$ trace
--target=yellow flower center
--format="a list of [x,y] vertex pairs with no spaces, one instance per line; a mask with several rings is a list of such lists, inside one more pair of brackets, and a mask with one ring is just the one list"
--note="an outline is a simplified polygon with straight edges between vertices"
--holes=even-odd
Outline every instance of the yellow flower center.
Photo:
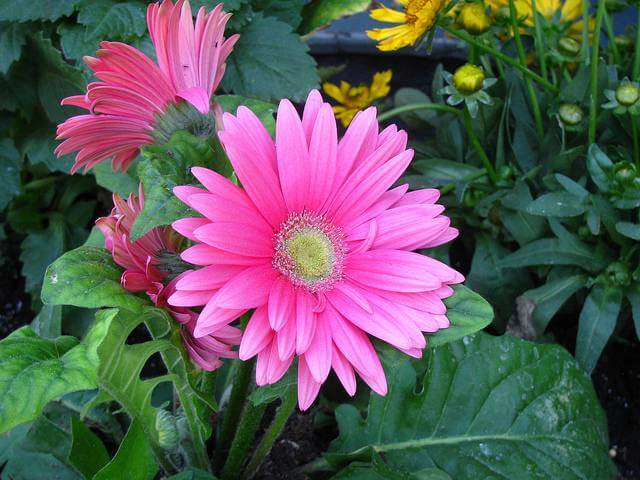
[[325,235],[319,230],[312,228],[300,231],[286,242],[286,246],[287,252],[295,264],[295,273],[300,277],[308,281],[313,282],[320,280],[330,274],[332,269],[333,249],[331,243]]
[[483,70],[478,66],[470,64],[465,64],[456,70],[453,77],[453,84],[458,91],[464,94],[471,94],[477,92],[482,88],[485,77]]

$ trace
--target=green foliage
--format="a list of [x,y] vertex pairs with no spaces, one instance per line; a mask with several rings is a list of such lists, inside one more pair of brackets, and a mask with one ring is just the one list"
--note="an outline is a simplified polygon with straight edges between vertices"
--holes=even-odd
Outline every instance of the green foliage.
[[109,460],[109,456],[105,447],[99,437],[95,434],[83,423],[75,417],[71,417],[72,437],[72,442],[71,449],[69,453],[69,462],[86,478],[94,478],[94,476]]
[[361,12],[367,9],[371,5],[371,0],[313,0],[306,4],[302,12],[302,22],[299,28],[300,34],[307,34],[344,16]]
[[0,209],[6,207],[10,200],[20,193],[21,188],[20,175],[21,159],[13,143],[10,139],[2,139],[0,142],[0,181],[4,187],[0,191]]
[[589,380],[564,349],[550,345],[537,345],[508,337],[491,337],[486,334],[478,334],[434,349],[429,357],[426,375],[419,380],[411,362],[397,358],[385,365],[390,392],[384,397],[372,394],[365,420],[355,407],[343,404],[336,412],[341,434],[332,444],[326,459],[333,465],[372,458],[372,453],[383,455],[388,467],[409,473],[428,468],[440,468],[453,478],[483,478],[488,475],[508,479],[521,477],[525,471],[527,475],[558,478],[610,478],[614,471],[609,457],[605,418]]

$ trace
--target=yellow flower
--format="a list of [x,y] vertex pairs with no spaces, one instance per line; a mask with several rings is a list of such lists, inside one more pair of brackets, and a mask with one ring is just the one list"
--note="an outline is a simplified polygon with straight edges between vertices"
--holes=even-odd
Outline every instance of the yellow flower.
[[477,92],[483,87],[483,83],[485,79],[485,75],[483,70],[481,67],[471,64],[465,64],[457,69],[454,73],[453,78],[453,84],[458,91],[464,94],[471,94]]
[[392,70],[386,70],[375,74],[372,82],[370,86],[364,84],[357,86],[351,86],[348,82],[342,81],[339,86],[328,82],[323,84],[323,89],[325,93],[341,104],[333,107],[336,116],[346,128],[349,125],[356,113],[372,105],[374,101],[384,97],[389,94],[392,75]]
[[[536,8],[539,14],[550,21],[559,13],[560,23],[570,23],[569,31],[573,35],[578,36],[582,34],[582,0],[536,0]],[[533,9],[531,0],[515,0],[515,6],[519,17],[527,16],[523,23],[528,26],[534,26],[534,20]],[[501,8],[505,7],[509,8],[509,0],[485,0],[486,4],[491,7],[494,14]]]
[[445,4],[447,0],[395,0],[402,6],[404,11],[395,10],[382,5],[372,10],[370,14],[371,18],[383,22],[400,24],[393,27],[368,30],[367,35],[378,42],[378,49],[382,51],[391,51],[413,45],[427,32],[434,26],[438,14]]
[[465,3],[460,7],[457,19],[457,23],[468,32],[474,35],[478,35],[487,31],[491,25],[491,20],[487,14],[484,7],[481,3]]

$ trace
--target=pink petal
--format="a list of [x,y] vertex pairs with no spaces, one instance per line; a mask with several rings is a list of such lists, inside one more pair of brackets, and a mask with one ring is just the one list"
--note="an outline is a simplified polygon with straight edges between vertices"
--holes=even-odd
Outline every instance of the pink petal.
[[182,218],[172,223],[172,228],[181,235],[193,241],[197,241],[194,235],[195,230],[211,222],[205,218]]
[[269,293],[278,274],[273,268],[269,262],[265,264],[249,267],[234,277],[221,288],[214,297],[213,301],[217,307],[231,309],[248,309],[257,307],[266,304],[268,300]]
[[255,257],[273,257],[274,249],[273,239],[266,235],[264,231],[251,225],[228,222],[218,222],[216,223],[210,223],[197,229],[194,233],[196,239],[208,245],[234,254]]
[[320,388],[322,382],[317,382],[313,377],[305,360],[305,356],[299,358],[298,367],[298,383],[297,387],[298,393],[298,404],[301,411],[307,410],[311,405],[318,395]]
[[313,378],[319,383],[323,383],[328,376],[331,368],[333,345],[330,328],[330,320],[324,317],[324,311],[318,317],[314,336],[308,349],[304,352],[304,357]]
[[268,315],[270,324],[273,329],[277,331],[281,330],[287,321],[294,319],[295,311],[295,292],[290,282],[287,278],[280,276],[274,282],[269,295],[268,306]]
[[232,265],[212,265],[200,269],[187,272],[181,276],[180,280],[176,284],[177,289],[183,291],[192,291],[215,290],[219,289],[231,279],[246,269],[244,266]]
[[376,146],[377,142],[378,126],[376,117],[377,111],[373,106],[364,111],[358,112],[352,121],[344,136],[339,143],[338,152],[338,162],[339,168],[336,175],[336,188],[340,187],[355,167],[358,164],[371,153]]
[[201,87],[195,86],[182,90],[178,91],[176,95],[181,98],[192,104],[200,113],[205,114],[209,113],[210,107],[210,99],[209,95],[205,89]]
[[309,183],[306,206],[312,210],[316,210],[323,206],[335,187],[334,182],[337,166],[337,129],[334,114],[329,104],[323,104],[317,115],[309,147]]
[[349,395],[351,396],[355,395],[356,389],[356,380],[354,371],[351,365],[344,357],[337,346],[333,345],[332,350],[332,367],[341,383]]
[[185,261],[197,265],[205,266],[213,264],[220,265],[240,265],[249,266],[264,263],[264,259],[256,257],[233,254],[205,244],[197,244],[188,248],[181,253],[181,258]]
[[295,319],[292,318],[284,324],[284,326],[276,333],[277,341],[277,346],[280,359],[285,359],[294,355],[296,346],[296,334],[297,332]]
[[168,299],[168,303],[173,306],[180,307],[188,307],[204,305],[212,298],[216,291],[175,291]]
[[[321,94],[317,89],[310,90],[310,92],[306,100],[303,113],[302,124],[305,135],[309,144],[311,143],[312,134],[318,113],[323,104],[323,100]],[[82,98],[78,101],[82,102]]]
[[239,349],[239,358],[244,361],[248,360],[269,346],[273,338],[273,332],[269,326],[267,315],[265,307],[259,307],[254,313],[249,321],[242,337]]
[[298,289],[296,293],[296,352],[299,356],[307,350],[314,336],[316,325],[316,315],[313,311],[315,304],[314,298],[307,292],[303,289]]

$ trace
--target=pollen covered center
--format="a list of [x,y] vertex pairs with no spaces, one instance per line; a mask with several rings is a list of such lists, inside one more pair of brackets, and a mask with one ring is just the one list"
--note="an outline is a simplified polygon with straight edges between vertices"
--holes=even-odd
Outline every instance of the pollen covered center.
[[308,212],[291,214],[287,220],[283,223],[275,237],[275,254],[273,260],[273,266],[283,274],[289,278],[294,285],[303,287],[312,292],[324,291],[330,289],[333,284],[342,277],[342,265],[345,253],[345,249],[342,231],[337,227],[325,220],[323,216]]

